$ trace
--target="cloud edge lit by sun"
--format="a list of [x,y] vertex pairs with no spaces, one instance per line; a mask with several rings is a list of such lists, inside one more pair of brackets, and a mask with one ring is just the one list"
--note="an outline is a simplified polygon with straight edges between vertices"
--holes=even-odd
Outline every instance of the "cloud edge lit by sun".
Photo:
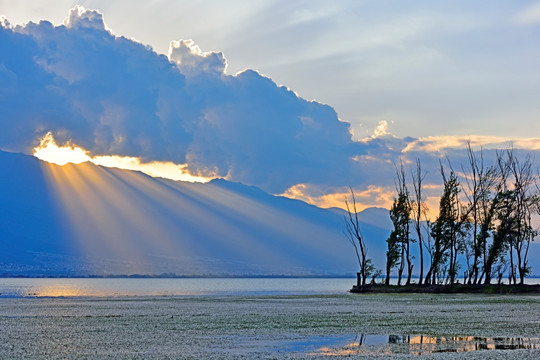
[[141,162],[140,158],[134,157],[112,155],[106,156],[90,156],[88,152],[82,148],[69,142],[63,146],[58,146],[52,133],[48,132],[40,141],[39,145],[33,149],[33,155],[40,160],[62,166],[69,163],[74,164],[78,164],[86,162],[90,162],[97,165],[128,170],[140,171],[152,177],[159,177],[178,181],[197,182],[204,183],[213,179],[211,178],[191,175],[187,170],[187,164],[176,164],[172,162],[161,162],[155,161],[147,163]]

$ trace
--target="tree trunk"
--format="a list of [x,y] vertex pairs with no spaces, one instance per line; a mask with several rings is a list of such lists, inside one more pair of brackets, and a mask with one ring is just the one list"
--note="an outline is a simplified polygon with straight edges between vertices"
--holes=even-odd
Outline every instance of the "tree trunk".
[[425,278],[424,283],[427,285],[431,284],[431,266],[427,273]]
[[491,266],[488,267],[490,268],[486,268],[485,271],[485,278],[484,283],[485,285],[489,285],[491,282]]
[[510,245],[510,281],[516,284],[516,280],[515,269],[513,259],[513,245],[511,240]]
[[385,284],[386,285],[388,286],[390,282],[391,267],[390,266],[389,262],[387,261],[386,269],[386,273]]
[[418,240],[420,249],[420,270],[419,277],[418,281],[420,285],[422,285],[423,275],[423,261],[424,263],[423,254],[423,247],[421,235],[420,231],[418,231]]
[[410,254],[410,242],[407,242],[406,247],[406,251],[407,267],[408,273],[406,283],[406,285],[409,285],[411,281],[411,280],[413,265],[411,261]]
[[450,249],[449,267],[448,272],[449,272],[450,284],[453,284],[454,282],[455,273],[454,264],[454,246],[455,245],[451,244]]
[[401,244],[401,248],[402,248],[400,265],[398,269],[398,281],[397,285],[400,286],[403,272],[405,265],[405,249],[403,245],[404,244]]

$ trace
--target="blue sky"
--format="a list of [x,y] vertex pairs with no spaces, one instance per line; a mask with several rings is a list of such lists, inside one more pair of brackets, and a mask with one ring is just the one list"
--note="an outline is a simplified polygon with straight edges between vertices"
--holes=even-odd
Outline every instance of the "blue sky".
[[[438,159],[448,154],[459,162],[463,157],[464,141],[470,138],[475,148],[493,149],[513,145],[536,152],[540,149],[540,101],[540,1],[460,1],[249,1],[0,1],[0,9],[12,26],[46,18],[55,25],[62,24],[70,8],[77,4],[100,11],[110,32],[151,46],[156,53],[168,55],[171,41],[176,41],[169,58],[179,69],[168,69],[166,59],[153,55],[150,50],[129,40],[110,42],[110,35],[74,27],[69,31],[52,31],[45,26],[20,28],[15,31],[33,39],[36,49],[12,44],[22,59],[37,61],[29,67],[39,79],[31,88],[15,87],[21,94],[36,90],[35,103],[5,106],[10,117],[3,120],[10,130],[0,137],[0,149],[29,152],[49,130],[60,143],[72,142],[96,155],[138,156],[144,161],[170,161],[184,166],[194,175],[220,176],[323,205],[331,205],[346,192],[349,184],[366,196],[360,200],[368,204],[389,204],[393,187],[393,163],[404,157],[407,162],[421,157],[435,179]],[[5,51],[5,84],[13,80],[9,53]],[[49,119],[35,119],[48,116],[40,102],[56,105]],[[44,90],[60,84],[65,93],[60,94]],[[103,52],[99,57],[90,51],[95,44]],[[252,68],[238,76],[222,77],[223,68],[228,76]],[[137,73],[118,64],[132,64]],[[111,96],[102,99],[103,90],[111,90]],[[19,118],[24,111],[28,125]],[[182,103],[186,93],[193,97]],[[275,85],[285,85],[292,93]]]

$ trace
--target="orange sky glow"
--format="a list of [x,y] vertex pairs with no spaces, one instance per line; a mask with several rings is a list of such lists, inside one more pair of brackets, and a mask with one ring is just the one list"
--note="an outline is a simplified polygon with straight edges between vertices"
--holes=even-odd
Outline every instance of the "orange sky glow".
[[140,171],[152,177],[161,177],[174,180],[194,182],[207,182],[213,179],[191,175],[186,169],[187,165],[183,164],[176,164],[172,162],[159,162],[141,163],[140,159],[136,157],[116,156],[90,156],[86,150],[74,144],[68,144],[64,146],[58,146],[52,134],[49,132],[40,140],[40,144],[33,150],[33,155],[41,160],[63,166],[68,163],[78,164],[85,162],[91,162],[97,165],[122,169]]

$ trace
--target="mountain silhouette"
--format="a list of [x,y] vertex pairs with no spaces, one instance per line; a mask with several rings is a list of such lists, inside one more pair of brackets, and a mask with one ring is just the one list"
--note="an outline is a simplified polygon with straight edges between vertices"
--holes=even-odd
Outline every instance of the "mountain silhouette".
[[[151,177],[140,172],[98,166],[91,163],[56,165],[41,161],[29,155],[0,152],[0,168],[4,169],[0,181],[0,274],[6,276],[98,276],[140,274],[144,275],[173,274],[180,276],[316,276],[351,275],[357,271],[357,264],[353,249],[343,233],[343,211],[339,209],[322,209],[304,202],[269,194],[256,187],[217,179],[205,184],[176,181]],[[370,255],[378,266],[383,267],[385,241],[391,226],[386,209],[372,208],[360,213]]]

